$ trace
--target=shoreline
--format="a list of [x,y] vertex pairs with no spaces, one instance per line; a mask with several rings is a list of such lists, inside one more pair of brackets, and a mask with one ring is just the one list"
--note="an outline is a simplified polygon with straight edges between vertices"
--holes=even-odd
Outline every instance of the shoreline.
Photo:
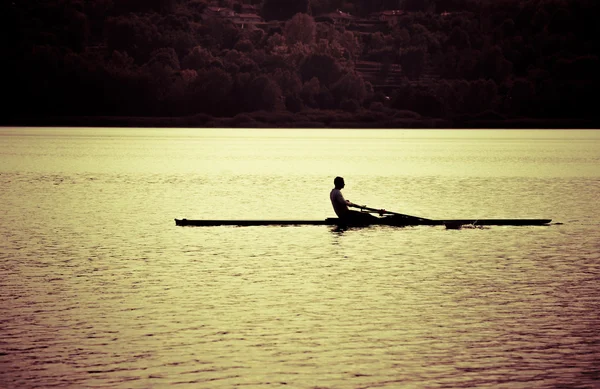
[[211,117],[207,115],[200,115],[180,117],[143,117],[121,116],[67,116],[16,118],[0,124],[6,127],[127,127],[171,128],[317,128],[350,129],[354,128],[367,129],[371,128],[378,129],[538,129],[600,129],[600,120],[586,119],[550,119],[528,118],[489,119],[465,117],[450,119],[406,117],[396,118],[379,118],[379,120],[368,120],[358,115],[331,120],[324,117],[314,120],[304,117],[296,117],[292,115],[277,116],[244,114],[231,118]]

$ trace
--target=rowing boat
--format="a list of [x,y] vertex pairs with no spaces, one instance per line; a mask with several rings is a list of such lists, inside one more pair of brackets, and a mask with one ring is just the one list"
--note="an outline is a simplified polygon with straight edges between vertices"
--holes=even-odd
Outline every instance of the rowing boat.
[[[378,225],[398,227],[417,226],[445,226],[452,229],[470,225],[471,226],[539,226],[548,225],[552,219],[455,219],[441,220],[427,219],[397,214],[376,218],[368,225]],[[298,226],[303,225],[360,226],[364,228],[365,224],[357,225],[352,225],[342,221],[338,218],[329,218],[322,220],[281,220],[277,219],[263,220],[207,220],[175,219],[176,226],[196,226],[200,227],[219,226],[289,226],[293,225]]]
[[396,227],[419,226],[439,226],[443,225],[450,229],[458,229],[464,226],[535,226],[548,225],[552,219],[437,219],[429,219],[370,207],[351,204],[351,207],[359,208],[361,212],[379,215],[355,221],[341,220],[338,218],[329,218],[322,220],[282,220],[278,219],[262,220],[200,220],[174,219],[177,226],[274,226],[305,225],[329,225],[343,227],[364,227],[374,225],[391,226]]

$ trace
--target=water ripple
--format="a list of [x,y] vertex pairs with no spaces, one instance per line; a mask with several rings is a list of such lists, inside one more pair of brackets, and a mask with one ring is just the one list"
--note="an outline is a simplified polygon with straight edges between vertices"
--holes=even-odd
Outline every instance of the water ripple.
[[[599,216],[596,198],[600,180],[589,172],[592,149],[551,158],[541,142],[528,146],[540,155],[518,155],[520,149],[492,146],[501,156],[487,155],[467,141],[464,155],[453,154],[454,142],[425,143],[417,154],[414,141],[371,140],[382,152],[360,157],[354,179],[346,190],[358,199],[433,217],[551,217],[562,223],[546,227],[497,227],[451,231],[438,227],[352,229],[339,234],[329,227],[175,228],[173,217],[232,218],[288,217],[319,218],[332,213],[326,197],[333,170],[344,169],[316,134],[308,154],[314,160],[302,168],[303,155],[295,154],[287,165],[282,155],[300,150],[297,143],[252,141],[256,149],[243,149],[241,141],[227,138],[223,142],[244,152],[227,160],[218,139],[157,142],[151,137],[142,141],[77,137],[71,149],[62,143],[44,155],[41,143],[16,149],[36,162],[19,161],[17,153],[2,154],[0,253],[0,388],[220,388],[243,387],[330,388],[472,388],[589,388],[598,387],[600,351],[600,285]],[[272,150],[253,162],[270,165],[265,172],[253,171],[246,155]],[[586,174],[566,173],[561,164],[552,176],[553,163],[581,166]],[[357,152],[374,152],[361,139],[347,142]],[[203,152],[211,152],[222,165],[202,159]],[[380,167],[386,151],[391,173]],[[459,173],[471,160],[474,167]]]

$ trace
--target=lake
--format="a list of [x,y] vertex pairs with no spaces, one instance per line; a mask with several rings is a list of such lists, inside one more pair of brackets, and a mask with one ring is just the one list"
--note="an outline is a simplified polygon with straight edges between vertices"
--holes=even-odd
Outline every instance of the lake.
[[[600,387],[600,206],[600,131],[490,130],[364,130],[36,128],[0,128],[0,388],[367,388],[513,388]],[[334,216],[329,197],[335,175],[346,179],[345,197],[353,202],[428,218],[553,218],[551,226],[446,229],[442,226],[395,228],[382,226],[338,231],[331,226],[176,227],[173,219],[321,219]]]

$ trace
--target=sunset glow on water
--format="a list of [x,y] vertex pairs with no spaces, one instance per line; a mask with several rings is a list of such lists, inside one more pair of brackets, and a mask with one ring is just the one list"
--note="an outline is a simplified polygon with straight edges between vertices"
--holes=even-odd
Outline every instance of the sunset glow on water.
[[[594,387],[598,383],[599,337],[600,212],[596,204],[600,185],[600,131],[253,130],[196,129],[0,128],[0,388],[167,388],[285,387],[290,388],[401,388],[484,387],[515,388]],[[496,227],[447,230],[442,227],[373,227],[337,232],[330,226],[177,228],[173,219],[321,219],[334,216],[328,195],[338,174],[346,179],[345,197],[358,203],[430,218],[552,218],[553,224],[543,227]]]

